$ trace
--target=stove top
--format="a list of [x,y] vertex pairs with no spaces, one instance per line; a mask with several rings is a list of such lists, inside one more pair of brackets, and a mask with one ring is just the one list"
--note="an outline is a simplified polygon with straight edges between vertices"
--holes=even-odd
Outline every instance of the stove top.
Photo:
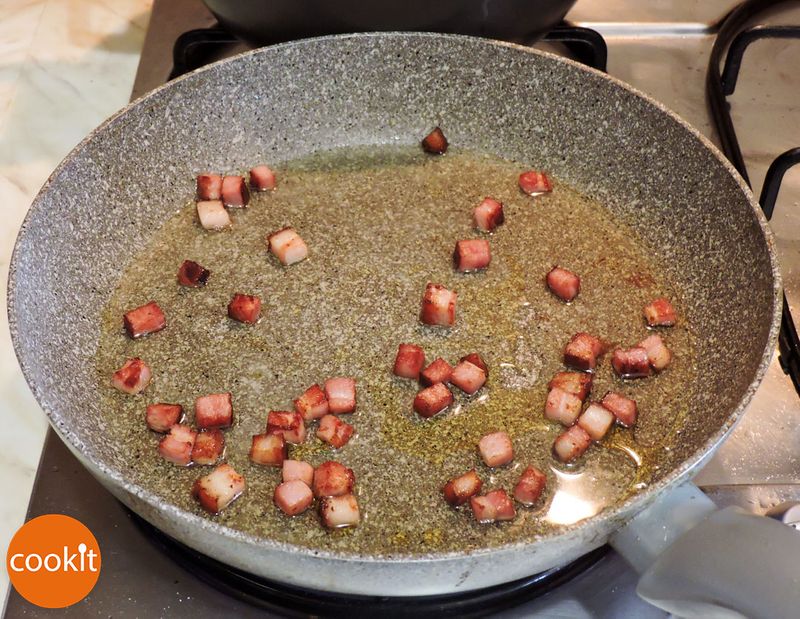
[[[224,592],[231,578],[214,581],[213,564],[199,572],[193,568],[208,559],[185,551],[137,520],[93,479],[50,431],[47,438],[27,517],[56,512],[78,517],[95,533],[104,553],[104,568],[94,592],[82,602],[62,612],[63,616],[189,616],[199,619],[227,614],[239,617],[302,615],[314,613],[313,606],[286,606],[285,591],[276,592],[274,603],[262,594],[272,583],[250,583],[258,589],[258,599],[241,593],[251,585],[240,583],[237,596]],[[572,23],[600,31],[608,44],[608,72],[661,101],[719,144],[706,104],[704,78],[719,22],[737,3],[733,1],[640,3],[635,0],[580,0],[567,17]],[[776,358],[740,425],[695,480],[720,507],[735,504],[760,514],[777,503],[800,498],[800,399]],[[770,163],[781,153],[800,144],[800,108],[796,95],[800,87],[800,70],[795,60],[800,39],[760,39],[746,51],[734,93],[727,98],[749,176],[757,196]],[[525,583],[515,583],[517,596],[481,600],[485,607],[482,613],[503,617],[553,616],[564,617],[665,617],[664,613],[640,601],[635,593],[636,575],[612,550],[585,558],[581,573],[553,577],[542,587],[526,589]],[[134,99],[167,80],[173,65],[172,45],[182,32],[215,26],[215,21],[199,0],[155,0],[133,93]],[[800,172],[787,171],[778,196],[772,223],[782,264],[788,305],[794,307],[800,298]],[[781,4],[758,22],[769,24],[800,24],[800,8],[766,0],[764,4]],[[4,614],[8,617],[40,617],[51,612],[32,606],[11,590]],[[348,616],[365,616],[378,612],[392,617],[402,613],[397,609],[350,604]],[[230,55],[247,48],[233,42],[212,53]],[[292,592],[299,601],[307,595],[302,590]]]

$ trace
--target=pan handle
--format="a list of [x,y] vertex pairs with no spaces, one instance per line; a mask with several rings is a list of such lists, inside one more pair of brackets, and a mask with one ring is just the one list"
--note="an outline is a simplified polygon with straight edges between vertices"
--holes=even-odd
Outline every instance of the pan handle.
[[710,499],[692,483],[686,483],[661,497],[612,536],[610,543],[641,575],[637,589],[639,596],[650,603],[681,617],[708,617],[797,618],[800,607],[800,572],[796,569],[800,553],[800,532],[776,520],[750,513],[735,507],[718,510]]

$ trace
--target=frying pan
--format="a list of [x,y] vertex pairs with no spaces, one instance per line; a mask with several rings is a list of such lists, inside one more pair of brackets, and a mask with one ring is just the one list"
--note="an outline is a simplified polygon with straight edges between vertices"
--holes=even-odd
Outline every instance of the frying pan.
[[[750,191],[712,144],[659,104],[609,77],[564,59],[514,45],[454,35],[385,33],[325,37],[265,48],[212,65],[154,91],[108,120],[66,158],[41,189],[20,231],[10,271],[8,308],[13,341],[24,375],[55,430],[77,457],[119,500],[175,539],[229,564],[272,579],[339,592],[401,596],[469,590],[508,581],[564,563],[610,540],[646,575],[648,599],[685,611],[717,605],[744,609],[747,615],[763,615],[765,591],[774,592],[773,615],[789,614],[798,592],[772,567],[799,544],[794,532],[765,518],[747,524],[747,534],[728,537],[692,560],[713,592],[697,606],[681,606],[675,600],[685,594],[659,587],[681,573],[678,543],[657,560],[660,550],[698,520],[711,527],[719,517],[735,530],[745,515],[710,515],[711,506],[686,482],[737,423],[770,362],[779,326],[781,286],[771,234]],[[685,318],[698,335],[697,354],[702,371],[685,395],[690,409],[680,428],[682,439],[664,454],[659,473],[647,487],[594,516],[530,542],[464,551],[397,557],[311,550],[236,531],[164,501],[151,488],[131,482],[126,472],[128,455],[104,438],[98,401],[108,378],[94,371],[100,313],[128,260],[187,197],[186,188],[200,168],[240,169],[255,161],[281,161],[337,146],[414,142],[435,124],[446,124],[452,144],[532,162],[605,205],[631,224],[685,292]],[[712,580],[722,564],[728,570],[714,589]]]

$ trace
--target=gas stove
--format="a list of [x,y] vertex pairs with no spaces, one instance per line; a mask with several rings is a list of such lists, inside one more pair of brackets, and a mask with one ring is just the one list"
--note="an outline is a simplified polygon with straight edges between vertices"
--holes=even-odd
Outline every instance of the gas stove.
[[[709,106],[707,96],[707,68],[719,34],[720,61],[724,61],[732,21],[721,22],[736,5],[735,1],[640,3],[635,0],[580,0],[567,17],[571,28],[560,27],[535,47],[565,53],[603,69],[607,47],[607,72],[660,100],[717,143],[747,177],[758,196],[766,176],[783,184],[768,184],[762,203],[775,204],[771,219],[782,264],[788,309],[800,302],[800,173],[789,170],[800,158],[800,122],[800,106],[795,95],[800,89],[800,71],[795,60],[800,43],[798,29],[785,27],[800,23],[800,10],[796,3],[760,2],[771,7],[752,21],[760,26],[732,45],[731,61],[717,84],[713,75],[708,86],[716,95]],[[82,520],[96,535],[104,554],[103,570],[95,590],[82,602],[61,612],[66,616],[168,616],[215,617],[224,613],[239,617],[320,615],[455,616],[662,617],[667,615],[641,601],[635,594],[637,576],[615,552],[603,548],[569,566],[501,587],[457,598],[411,601],[400,604],[384,599],[350,599],[282,587],[227,568],[170,540],[126,510],[83,469],[52,432],[48,434],[27,518],[56,511]],[[695,480],[719,506],[735,505],[760,513],[783,501],[800,499],[800,398],[777,355],[742,422]],[[220,29],[199,0],[156,0],[132,95],[137,98],[176,74],[248,48]],[[794,328],[787,317],[782,335],[781,360],[788,370],[800,368]],[[30,605],[11,590],[4,616],[42,617],[50,612]],[[752,25],[745,18],[737,31]],[[715,121],[727,131],[715,130]]]

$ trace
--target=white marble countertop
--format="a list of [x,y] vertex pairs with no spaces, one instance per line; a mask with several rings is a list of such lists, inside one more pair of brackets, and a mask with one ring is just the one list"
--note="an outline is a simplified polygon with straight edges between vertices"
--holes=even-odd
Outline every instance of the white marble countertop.
[[[128,101],[153,0],[1,0],[0,5],[0,204],[4,222],[0,229],[0,403],[0,486],[4,492],[0,505],[0,545],[4,555],[13,534],[23,522],[46,428],[46,420],[22,377],[11,345],[5,308],[8,267],[16,234],[33,197],[59,161],[93,128]],[[7,577],[4,560],[0,572],[0,608],[5,597]]]

